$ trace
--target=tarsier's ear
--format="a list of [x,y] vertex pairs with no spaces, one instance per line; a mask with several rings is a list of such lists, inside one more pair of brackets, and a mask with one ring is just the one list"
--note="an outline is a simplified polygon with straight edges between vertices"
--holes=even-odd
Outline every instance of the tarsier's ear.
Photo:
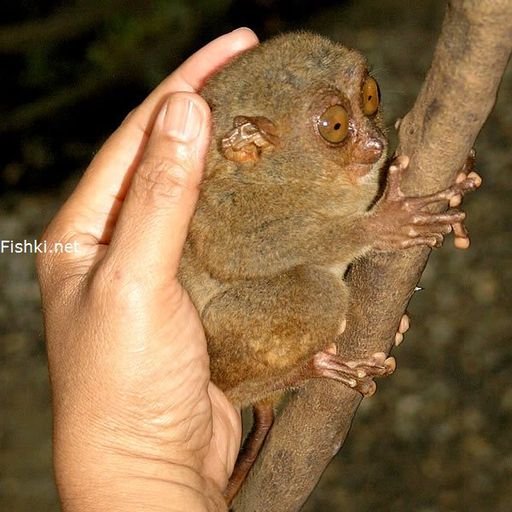
[[238,116],[234,118],[234,127],[221,139],[221,152],[227,159],[237,162],[245,162],[258,160],[263,149],[268,147],[277,145],[279,141],[275,124],[267,118],[262,116]]

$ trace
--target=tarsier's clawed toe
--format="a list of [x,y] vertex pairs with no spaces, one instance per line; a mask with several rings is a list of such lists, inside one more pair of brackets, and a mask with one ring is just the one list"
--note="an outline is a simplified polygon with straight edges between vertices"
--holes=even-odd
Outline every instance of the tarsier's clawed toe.
[[332,351],[323,351],[316,354],[313,358],[310,365],[311,377],[322,377],[334,379],[359,392],[365,396],[370,396],[374,394],[376,389],[376,383],[372,380],[376,377],[382,377],[392,374],[396,368],[396,360],[392,357],[388,357],[384,352],[378,352],[367,358],[349,360],[332,353]]

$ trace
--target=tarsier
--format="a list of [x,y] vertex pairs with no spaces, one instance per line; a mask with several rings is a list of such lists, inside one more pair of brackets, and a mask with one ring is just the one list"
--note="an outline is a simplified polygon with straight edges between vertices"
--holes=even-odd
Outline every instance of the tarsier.
[[389,167],[384,191],[378,192],[387,159],[387,145],[380,108],[380,93],[376,80],[369,73],[366,59],[359,53],[310,33],[292,33],[275,38],[236,58],[207,82],[201,93],[213,111],[213,136],[197,209],[190,230],[178,276],[199,312],[205,329],[211,361],[211,378],[236,406],[254,406],[254,426],[244,455],[240,457],[225,495],[229,503],[250,468],[272,422],[273,407],[285,390],[317,377],[336,379],[367,396],[375,391],[374,377],[390,374],[395,368],[394,359],[380,352],[353,362],[336,353],[334,342],[344,329],[350,291],[343,278],[349,264],[370,251],[393,251],[421,245],[439,247],[447,233],[454,230],[456,245],[467,246],[467,234],[463,225],[464,213],[454,208],[444,213],[432,213],[425,208],[436,203],[457,204],[464,193],[479,187],[480,177],[466,165],[451,188],[423,197],[405,197],[400,188],[400,180],[407,167],[407,157],[397,157]]

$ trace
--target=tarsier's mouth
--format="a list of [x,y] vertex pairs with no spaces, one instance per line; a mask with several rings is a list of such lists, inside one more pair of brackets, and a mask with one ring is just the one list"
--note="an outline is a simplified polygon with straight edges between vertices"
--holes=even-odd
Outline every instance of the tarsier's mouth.
[[385,160],[386,156],[386,147],[384,146],[383,150],[378,158],[372,162],[352,162],[346,167],[349,174],[353,176],[357,179],[362,178],[373,173],[381,168]]

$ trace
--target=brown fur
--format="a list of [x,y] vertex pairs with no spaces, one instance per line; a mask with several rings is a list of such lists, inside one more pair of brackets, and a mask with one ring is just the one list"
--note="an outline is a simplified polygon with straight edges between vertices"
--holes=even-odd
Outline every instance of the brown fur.
[[[294,33],[278,37],[238,57],[209,81],[202,92],[213,112],[213,137],[199,201],[187,241],[179,277],[199,312],[207,335],[213,381],[239,406],[253,403],[277,390],[287,374],[334,341],[345,316],[348,302],[348,289],[342,278],[347,265],[372,246],[362,222],[377,194],[380,170],[385,160],[385,149],[376,162],[368,158],[364,144],[371,137],[386,145],[379,113],[368,118],[362,111],[361,87],[368,74],[366,61],[360,54],[318,36],[306,33]],[[227,160],[220,141],[231,130],[235,116],[263,116],[275,124],[278,142],[251,152],[251,159]],[[345,140],[337,146],[327,144],[316,131],[314,121],[333,101],[342,104],[349,113],[353,129]]]

